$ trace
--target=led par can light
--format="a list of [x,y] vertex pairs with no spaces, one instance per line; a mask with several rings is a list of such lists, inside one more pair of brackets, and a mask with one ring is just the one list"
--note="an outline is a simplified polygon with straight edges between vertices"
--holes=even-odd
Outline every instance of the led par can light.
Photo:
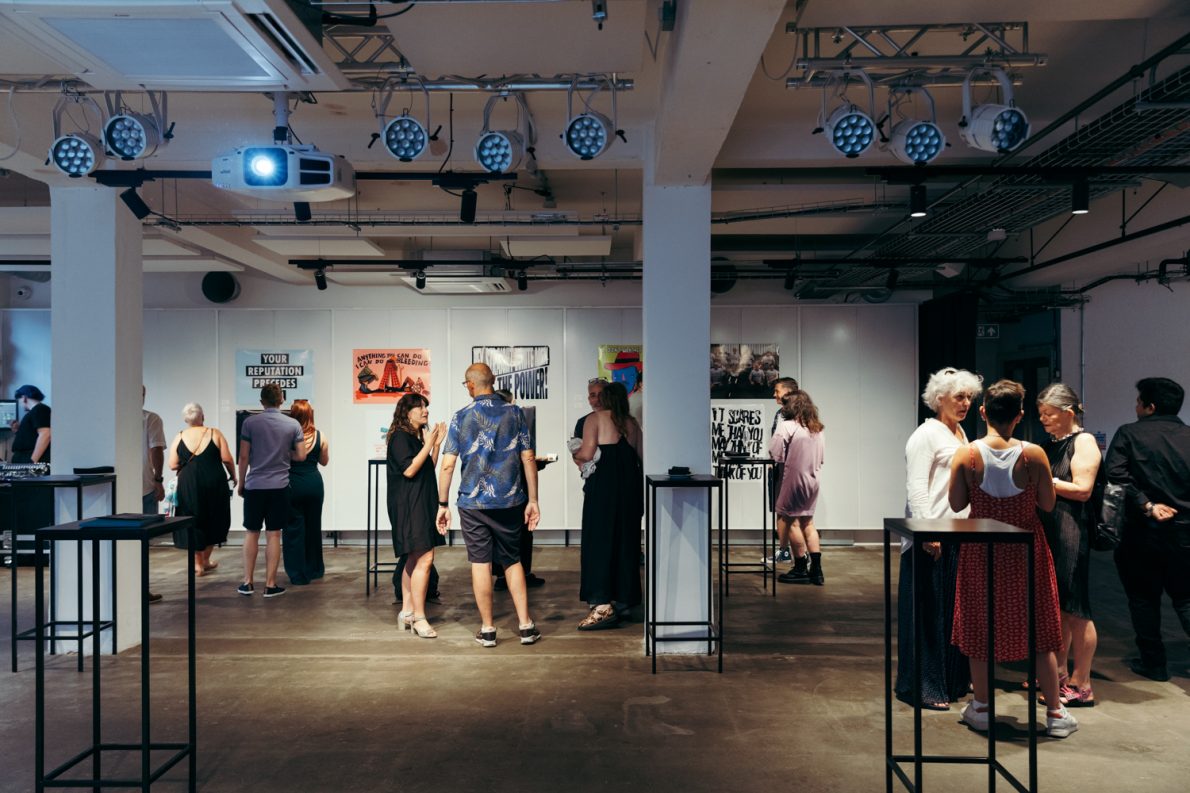
[[875,125],[870,115],[853,104],[842,104],[831,113],[823,127],[833,148],[848,158],[857,157],[871,146],[875,138]]
[[[984,69],[971,71],[963,83],[963,118],[960,124],[960,136],[968,146],[979,150],[997,153],[1006,153],[1016,150],[1029,137],[1030,125],[1024,112],[1015,106],[1013,100],[1012,83],[1002,69]],[[981,71],[992,75],[1000,85],[1003,104],[990,103],[972,106],[971,83],[973,76]]]
[[934,122],[915,119],[905,119],[894,125],[889,144],[889,149],[897,159],[908,164],[922,164],[931,162],[941,153],[946,144],[945,137],[939,126]]
[[606,151],[613,139],[614,133],[611,121],[604,115],[594,111],[588,111],[574,117],[569,121],[563,137],[568,151],[582,160],[594,159]]
[[137,114],[127,113],[110,117],[103,127],[103,141],[106,149],[111,154],[127,161],[149,156],[155,151],[160,141],[160,137],[156,124],[151,118]]
[[84,133],[71,133],[57,138],[52,143],[49,152],[49,160],[61,172],[72,178],[78,178],[91,173],[97,165],[100,149],[100,141],[92,135]]
[[488,173],[508,173],[516,170],[524,156],[524,146],[522,136],[518,132],[506,130],[490,131],[484,130],[474,148],[474,160]]
[[402,115],[388,122],[383,131],[383,141],[388,152],[394,157],[403,162],[409,162],[419,157],[425,152],[428,142],[428,136],[424,127],[415,119],[407,115]]

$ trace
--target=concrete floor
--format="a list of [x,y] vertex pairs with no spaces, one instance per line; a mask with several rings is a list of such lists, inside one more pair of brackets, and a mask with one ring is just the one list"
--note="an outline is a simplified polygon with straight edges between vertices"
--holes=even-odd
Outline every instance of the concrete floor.
[[[782,586],[776,599],[759,594],[759,579],[733,576],[724,675],[716,675],[707,657],[662,658],[663,672],[653,677],[642,651],[640,625],[585,635],[573,629],[586,610],[578,600],[578,549],[540,548],[536,569],[549,583],[532,593],[532,609],[545,638],[536,646],[522,647],[513,638],[515,619],[506,595],[497,595],[500,646],[483,650],[471,640],[477,624],[461,547],[441,550],[443,604],[429,610],[441,638],[423,641],[397,630],[390,588],[364,599],[362,548],[327,549],[328,578],[273,600],[236,596],[240,554],[233,548],[216,553],[222,568],[198,581],[199,790],[291,793],[341,791],[772,791],[875,791],[883,789],[882,613],[880,552],[876,549],[827,549],[825,587]],[[1173,681],[1161,684],[1134,677],[1120,661],[1132,648],[1122,597],[1110,561],[1097,553],[1092,570],[1101,640],[1095,687],[1100,706],[1077,712],[1083,728],[1066,741],[1041,740],[1040,790],[1178,792],[1190,789],[1185,740],[1190,731],[1186,642],[1171,635],[1177,623],[1168,615]],[[171,740],[184,729],[184,558],[170,548],[153,551],[153,588],[166,596],[154,609],[154,739]],[[22,642],[22,672],[8,673],[9,572],[0,571],[0,748],[0,792],[33,790],[33,647]],[[57,657],[48,668],[49,762],[59,762],[85,744],[89,722],[90,674],[78,675],[72,657]],[[103,658],[105,738],[137,740],[139,651]],[[1026,764],[1020,728],[1025,712],[1020,670],[1004,670],[999,705],[1010,725],[1000,758],[1023,777]],[[957,706],[948,713],[925,713],[926,752],[977,755],[985,743],[959,723]],[[986,790],[986,772],[974,766],[933,766],[924,778],[932,790]],[[898,750],[909,750],[910,711],[897,704]],[[155,790],[185,790],[176,769]],[[109,771],[134,771],[130,760],[116,760]],[[31,623],[31,595],[21,610]]]

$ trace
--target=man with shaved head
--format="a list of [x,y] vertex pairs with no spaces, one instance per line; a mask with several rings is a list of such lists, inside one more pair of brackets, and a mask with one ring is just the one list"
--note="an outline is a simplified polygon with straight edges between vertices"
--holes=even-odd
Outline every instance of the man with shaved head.
[[482,623],[474,638],[483,647],[496,647],[496,629],[493,623],[492,590],[492,561],[503,564],[508,588],[517,614],[520,643],[533,645],[541,636],[529,614],[525,576],[520,560],[520,536],[523,529],[535,530],[540,517],[537,499],[537,470],[528,424],[521,408],[506,402],[493,391],[495,377],[487,364],[475,363],[466,370],[464,384],[473,402],[453,415],[442,451],[438,488],[439,494],[438,531],[445,535],[450,527],[449,492],[456,465],[461,461],[460,484],[456,504],[472,574],[473,589]]

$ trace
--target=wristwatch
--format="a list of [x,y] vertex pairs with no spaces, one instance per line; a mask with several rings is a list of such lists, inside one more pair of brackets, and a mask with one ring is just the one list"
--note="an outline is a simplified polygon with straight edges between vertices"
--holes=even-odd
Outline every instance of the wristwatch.
[[1143,513],[1145,517],[1151,517],[1153,512],[1154,504],[1150,501],[1145,504],[1143,508]]

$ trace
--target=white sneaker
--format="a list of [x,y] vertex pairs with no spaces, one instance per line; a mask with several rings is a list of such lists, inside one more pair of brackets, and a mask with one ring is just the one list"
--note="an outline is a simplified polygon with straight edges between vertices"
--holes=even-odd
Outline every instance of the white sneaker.
[[[977,702],[973,699],[965,705],[961,713],[962,721],[974,730],[982,732],[989,730],[989,715],[986,708],[986,703]],[[976,708],[984,708],[986,709],[981,712]]]
[[1078,730],[1078,723],[1075,717],[1063,706],[1058,717],[1053,717],[1047,710],[1047,735],[1056,738],[1064,738]]

